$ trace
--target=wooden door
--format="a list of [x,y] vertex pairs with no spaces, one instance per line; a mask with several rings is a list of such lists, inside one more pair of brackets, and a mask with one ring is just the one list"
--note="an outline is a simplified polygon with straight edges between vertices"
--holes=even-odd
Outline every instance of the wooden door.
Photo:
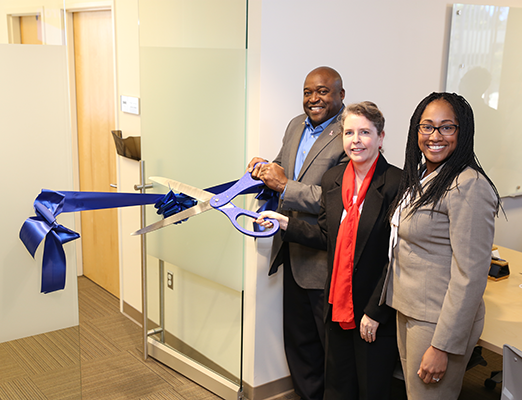
[[[116,192],[109,184],[116,184],[116,154],[111,131],[115,129],[114,114],[113,38],[111,11],[87,11],[73,13],[74,48],[78,134],[80,185],[80,190],[87,191]],[[83,266],[83,274],[119,298],[118,218],[116,209],[81,212],[81,231]]]
[[30,16],[23,16],[19,17],[20,27],[20,36],[21,44],[42,44],[41,35],[41,23],[40,19],[38,15],[32,15]]

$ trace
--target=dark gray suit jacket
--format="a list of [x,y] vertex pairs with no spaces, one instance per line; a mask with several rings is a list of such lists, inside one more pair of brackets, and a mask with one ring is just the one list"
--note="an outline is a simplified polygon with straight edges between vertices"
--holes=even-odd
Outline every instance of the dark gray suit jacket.
[[[306,114],[302,114],[291,120],[284,135],[282,147],[274,162],[283,167],[288,181],[284,197],[279,204],[278,212],[288,216],[306,221],[312,224],[317,224],[317,218],[319,213],[322,189],[320,185],[322,177],[327,170],[343,162],[348,162],[348,158],[344,152],[342,141],[340,115],[327,126],[313,145],[305,160],[297,180],[293,180],[296,156],[301,137],[305,126]],[[305,289],[324,289],[327,276],[327,251],[314,249],[295,243],[289,243],[290,261],[294,278],[298,285]],[[279,232],[274,236],[272,248],[270,275],[276,272],[283,261],[281,234]]]

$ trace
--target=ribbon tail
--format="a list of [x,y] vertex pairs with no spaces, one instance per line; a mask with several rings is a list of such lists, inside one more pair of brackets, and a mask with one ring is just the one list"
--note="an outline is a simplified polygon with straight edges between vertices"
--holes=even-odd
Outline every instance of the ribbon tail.
[[80,237],[79,234],[61,225],[57,225],[46,237],[44,249],[42,268],[42,281],[41,292],[46,294],[55,291],[64,289],[65,285],[66,269],[66,259],[63,245]]
[[47,236],[45,242],[42,269],[42,273],[41,292],[46,294],[55,291],[64,289],[65,285],[66,271],[66,264],[65,255],[62,244],[59,237],[55,232],[51,231]]

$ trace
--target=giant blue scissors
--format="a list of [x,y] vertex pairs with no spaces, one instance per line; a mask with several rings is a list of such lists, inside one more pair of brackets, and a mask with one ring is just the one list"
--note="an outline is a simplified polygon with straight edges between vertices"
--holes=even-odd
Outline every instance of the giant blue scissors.
[[237,219],[241,216],[246,216],[256,219],[261,215],[253,211],[243,209],[236,206],[230,202],[237,196],[245,193],[252,188],[264,185],[263,181],[253,179],[248,171],[247,173],[228,189],[220,193],[216,194],[170,179],[161,177],[150,177],[149,179],[164,186],[168,187],[172,190],[185,194],[198,200],[198,203],[194,206],[141,229],[133,233],[133,235],[139,235],[151,232],[164,227],[181,221],[209,210],[214,209],[221,211],[226,215],[237,230],[246,235],[253,237],[269,237],[274,235],[279,229],[279,222],[274,219],[269,219],[273,226],[271,229],[258,232],[244,228],[238,223]]

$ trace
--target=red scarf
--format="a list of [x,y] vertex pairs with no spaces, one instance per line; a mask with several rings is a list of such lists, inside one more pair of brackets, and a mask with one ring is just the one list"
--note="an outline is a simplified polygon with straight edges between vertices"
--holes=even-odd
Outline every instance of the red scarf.
[[359,221],[360,215],[359,210],[360,206],[364,200],[376,167],[379,155],[366,175],[358,193],[355,205],[353,200],[355,185],[355,173],[352,161],[348,164],[343,175],[342,190],[342,197],[344,208],[347,213],[340,226],[338,232],[329,299],[329,303],[332,304],[332,321],[339,322],[342,329],[354,329],[356,325],[354,320],[352,290],[352,280],[354,255]]

